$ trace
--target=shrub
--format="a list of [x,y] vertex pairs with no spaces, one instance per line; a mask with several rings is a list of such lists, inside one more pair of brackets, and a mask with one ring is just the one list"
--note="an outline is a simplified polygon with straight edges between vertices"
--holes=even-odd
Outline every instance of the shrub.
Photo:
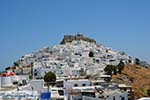
[[118,71],[118,73],[121,74],[122,70],[123,70],[125,65],[123,61],[119,61],[121,62],[117,65]]
[[56,76],[53,72],[49,71],[49,72],[45,74],[44,78],[44,82],[45,81],[48,88],[48,92],[49,90],[49,86],[54,86],[56,81]]
[[105,72],[105,74],[110,75],[112,75],[112,73],[114,70],[113,66],[114,67],[113,65],[107,65],[104,70]]
[[147,89],[147,95],[150,96],[150,89]]

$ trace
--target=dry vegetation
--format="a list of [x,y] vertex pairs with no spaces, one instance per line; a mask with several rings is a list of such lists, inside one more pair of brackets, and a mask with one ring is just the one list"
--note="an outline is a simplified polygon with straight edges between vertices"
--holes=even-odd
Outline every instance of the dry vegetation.
[[147,69],[141,66],[137,65],[128,65],[126,66],[125,66],[122,72],[122,74],[118,74],[115,76],[114,74],[113,79],[113,80],[118,83],[124,83],[132,86],[135,92],[135,96],[137,98],[135,98],[136,100],[141,97],[148,97],[147,90],[150,89],[150,69]]

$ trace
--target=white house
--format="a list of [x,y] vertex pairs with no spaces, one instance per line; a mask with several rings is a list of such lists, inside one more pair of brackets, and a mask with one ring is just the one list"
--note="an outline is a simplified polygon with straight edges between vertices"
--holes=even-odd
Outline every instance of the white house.
[[90,86],[91,85],[91,81],[87,79],[81,79],[79,80],[70,80],[64,81],[64,87],[66,88],[79,87],[84,86],[82,87],[86,86]]
[[82,100],[128,100],[128,93],[125,91],[120,91],[119,89],[113,90],[109,89],[109,90],[102,88],[104,87],[98,86],[87,86],[83,87],[73,87],[69,95],[70,99],[71,100],[81,99]]
[[21,91],[9,92],[5,92],[3,96],[2,95],[2,100],[18,100],[19,97],[19,100],[37,100],[39,97],[37,91],[29,91],[25,90],[27,91]]
[[107,100],[128,100],[128,92],[123,91],[125,92],[118,90],[107,90],[105,91],[104,92],[104,96],[106,99]]
[[12,86],[13,85],[12,82],[11,76],[7,73],[3,73],[1,76],[1,86],[3,87]]

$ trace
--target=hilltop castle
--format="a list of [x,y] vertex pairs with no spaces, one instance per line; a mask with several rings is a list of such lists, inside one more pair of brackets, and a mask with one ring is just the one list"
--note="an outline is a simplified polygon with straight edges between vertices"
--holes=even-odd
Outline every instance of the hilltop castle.
[[78,34],[74,36],[72,35],[65,35],[63,39],[60,44],[65,44],[65,43],[74,41],[81,40],[86,41],[92,43],[96,43],[96,41],[95,40],[90,38],[84,37],[84,35],[80,33],[78,33]]

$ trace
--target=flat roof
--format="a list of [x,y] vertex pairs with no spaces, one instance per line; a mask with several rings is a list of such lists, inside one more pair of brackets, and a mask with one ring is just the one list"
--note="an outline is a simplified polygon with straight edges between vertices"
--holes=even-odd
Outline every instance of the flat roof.
[[123,87],[128,88],[133,86],[128,86],[125,84],[118,84],[118,87]]
[[91,81],[87,79],[78,79],[76,80],[67,80],[67,82],[71,82],[78,81]]
[[82,90],[91,89],[95,89],[95,87],[100,88],[104,88],[101,86],[85,86],[83,87],[72,87],[72,89],[77,89]]
[[91,80],[92,83],[97,82],[106,82],[103,80]]
[[150,97],[143,97],[139,99],[137,100],[150,100]]

